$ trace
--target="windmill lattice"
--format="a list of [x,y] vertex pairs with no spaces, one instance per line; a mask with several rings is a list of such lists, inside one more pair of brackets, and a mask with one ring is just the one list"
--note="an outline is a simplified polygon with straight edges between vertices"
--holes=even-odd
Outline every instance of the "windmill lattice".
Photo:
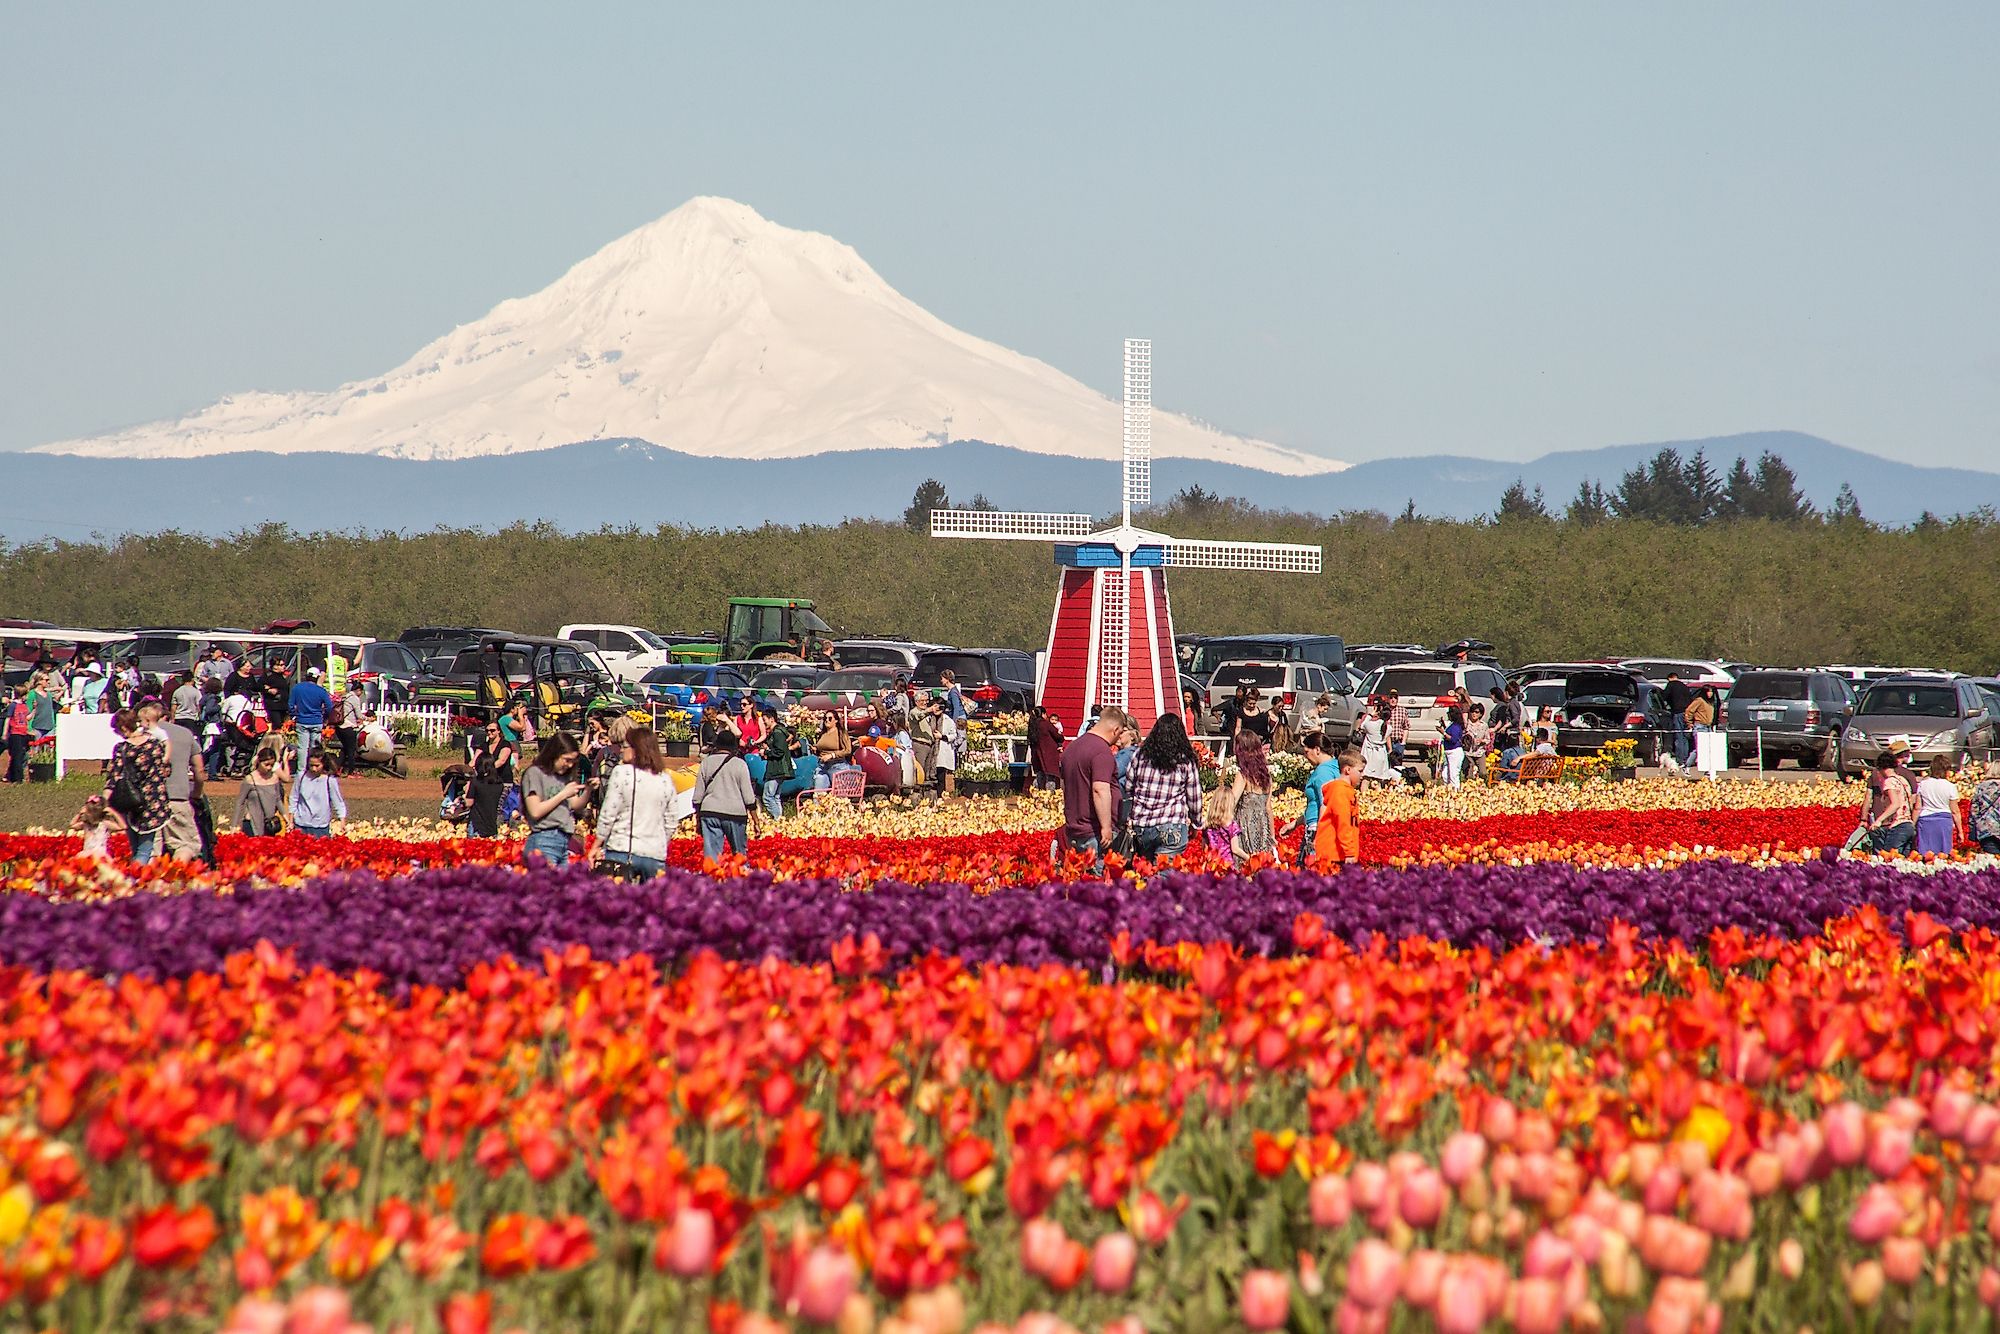
[[939,510],[931,512],[932,537],[1053,542],[1060,576],[1048,647],[1037,685],[1037,698],[1074,730],[1093,704],[1121,706],[1146,730],[1162,714],[1179,708],[1178,674],[1165,574],[1168,568],[1234,569],[1317,574],[1322,568],[1319,546],[1221,541],[1188,541],[1132,526],[1132,514],[1151,503],[1151,340],[1127,339],[1124,346],[1123,474],[1120,523],[1099,531],[1088,514]]

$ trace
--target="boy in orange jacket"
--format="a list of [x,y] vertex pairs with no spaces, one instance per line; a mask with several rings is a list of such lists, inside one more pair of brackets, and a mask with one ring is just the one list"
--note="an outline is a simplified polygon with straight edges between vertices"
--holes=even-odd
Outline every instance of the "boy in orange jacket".
[[1358,863],[1360,856],[1360,840],[1358,815],[1359,785],[1364,762],[1359,751],[1349,750],[1340,754],[1339,777],[1323,784],[1320,798],[1320,817],[1314,839],[1312,863],[1315,869],[1328,869],[1344,863]]

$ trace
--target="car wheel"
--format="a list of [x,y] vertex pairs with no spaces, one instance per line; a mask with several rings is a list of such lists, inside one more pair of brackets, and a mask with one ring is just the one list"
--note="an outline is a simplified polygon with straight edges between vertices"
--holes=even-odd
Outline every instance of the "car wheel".
[[1829,739],[1816,761],[1816,767],[1824,771],[1839,771],[1839,742],[1837,737]]

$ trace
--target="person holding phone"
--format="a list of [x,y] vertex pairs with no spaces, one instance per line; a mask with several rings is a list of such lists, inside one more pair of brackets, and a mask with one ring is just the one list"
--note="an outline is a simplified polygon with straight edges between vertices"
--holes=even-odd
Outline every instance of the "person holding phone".
[[523,849],[524,862],[538,856],[554,867],[568,862],[570,838],[574,835],[576,815],[590,803],[589,787],[579,780],[580,751],[575,740],[566,732],[552,731],[542,741],[535,760],[521,776],[521,801],[530,831]]

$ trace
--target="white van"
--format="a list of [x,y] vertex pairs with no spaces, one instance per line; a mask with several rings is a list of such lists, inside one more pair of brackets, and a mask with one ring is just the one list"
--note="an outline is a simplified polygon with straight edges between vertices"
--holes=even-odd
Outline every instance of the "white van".
[[669,644],[652,631],[633,625],[601,624],[573,624],[560,627],[557,637],[580,642],[592,648],[616,677],[625,682],[637,682],[654,668],[669,665]]

